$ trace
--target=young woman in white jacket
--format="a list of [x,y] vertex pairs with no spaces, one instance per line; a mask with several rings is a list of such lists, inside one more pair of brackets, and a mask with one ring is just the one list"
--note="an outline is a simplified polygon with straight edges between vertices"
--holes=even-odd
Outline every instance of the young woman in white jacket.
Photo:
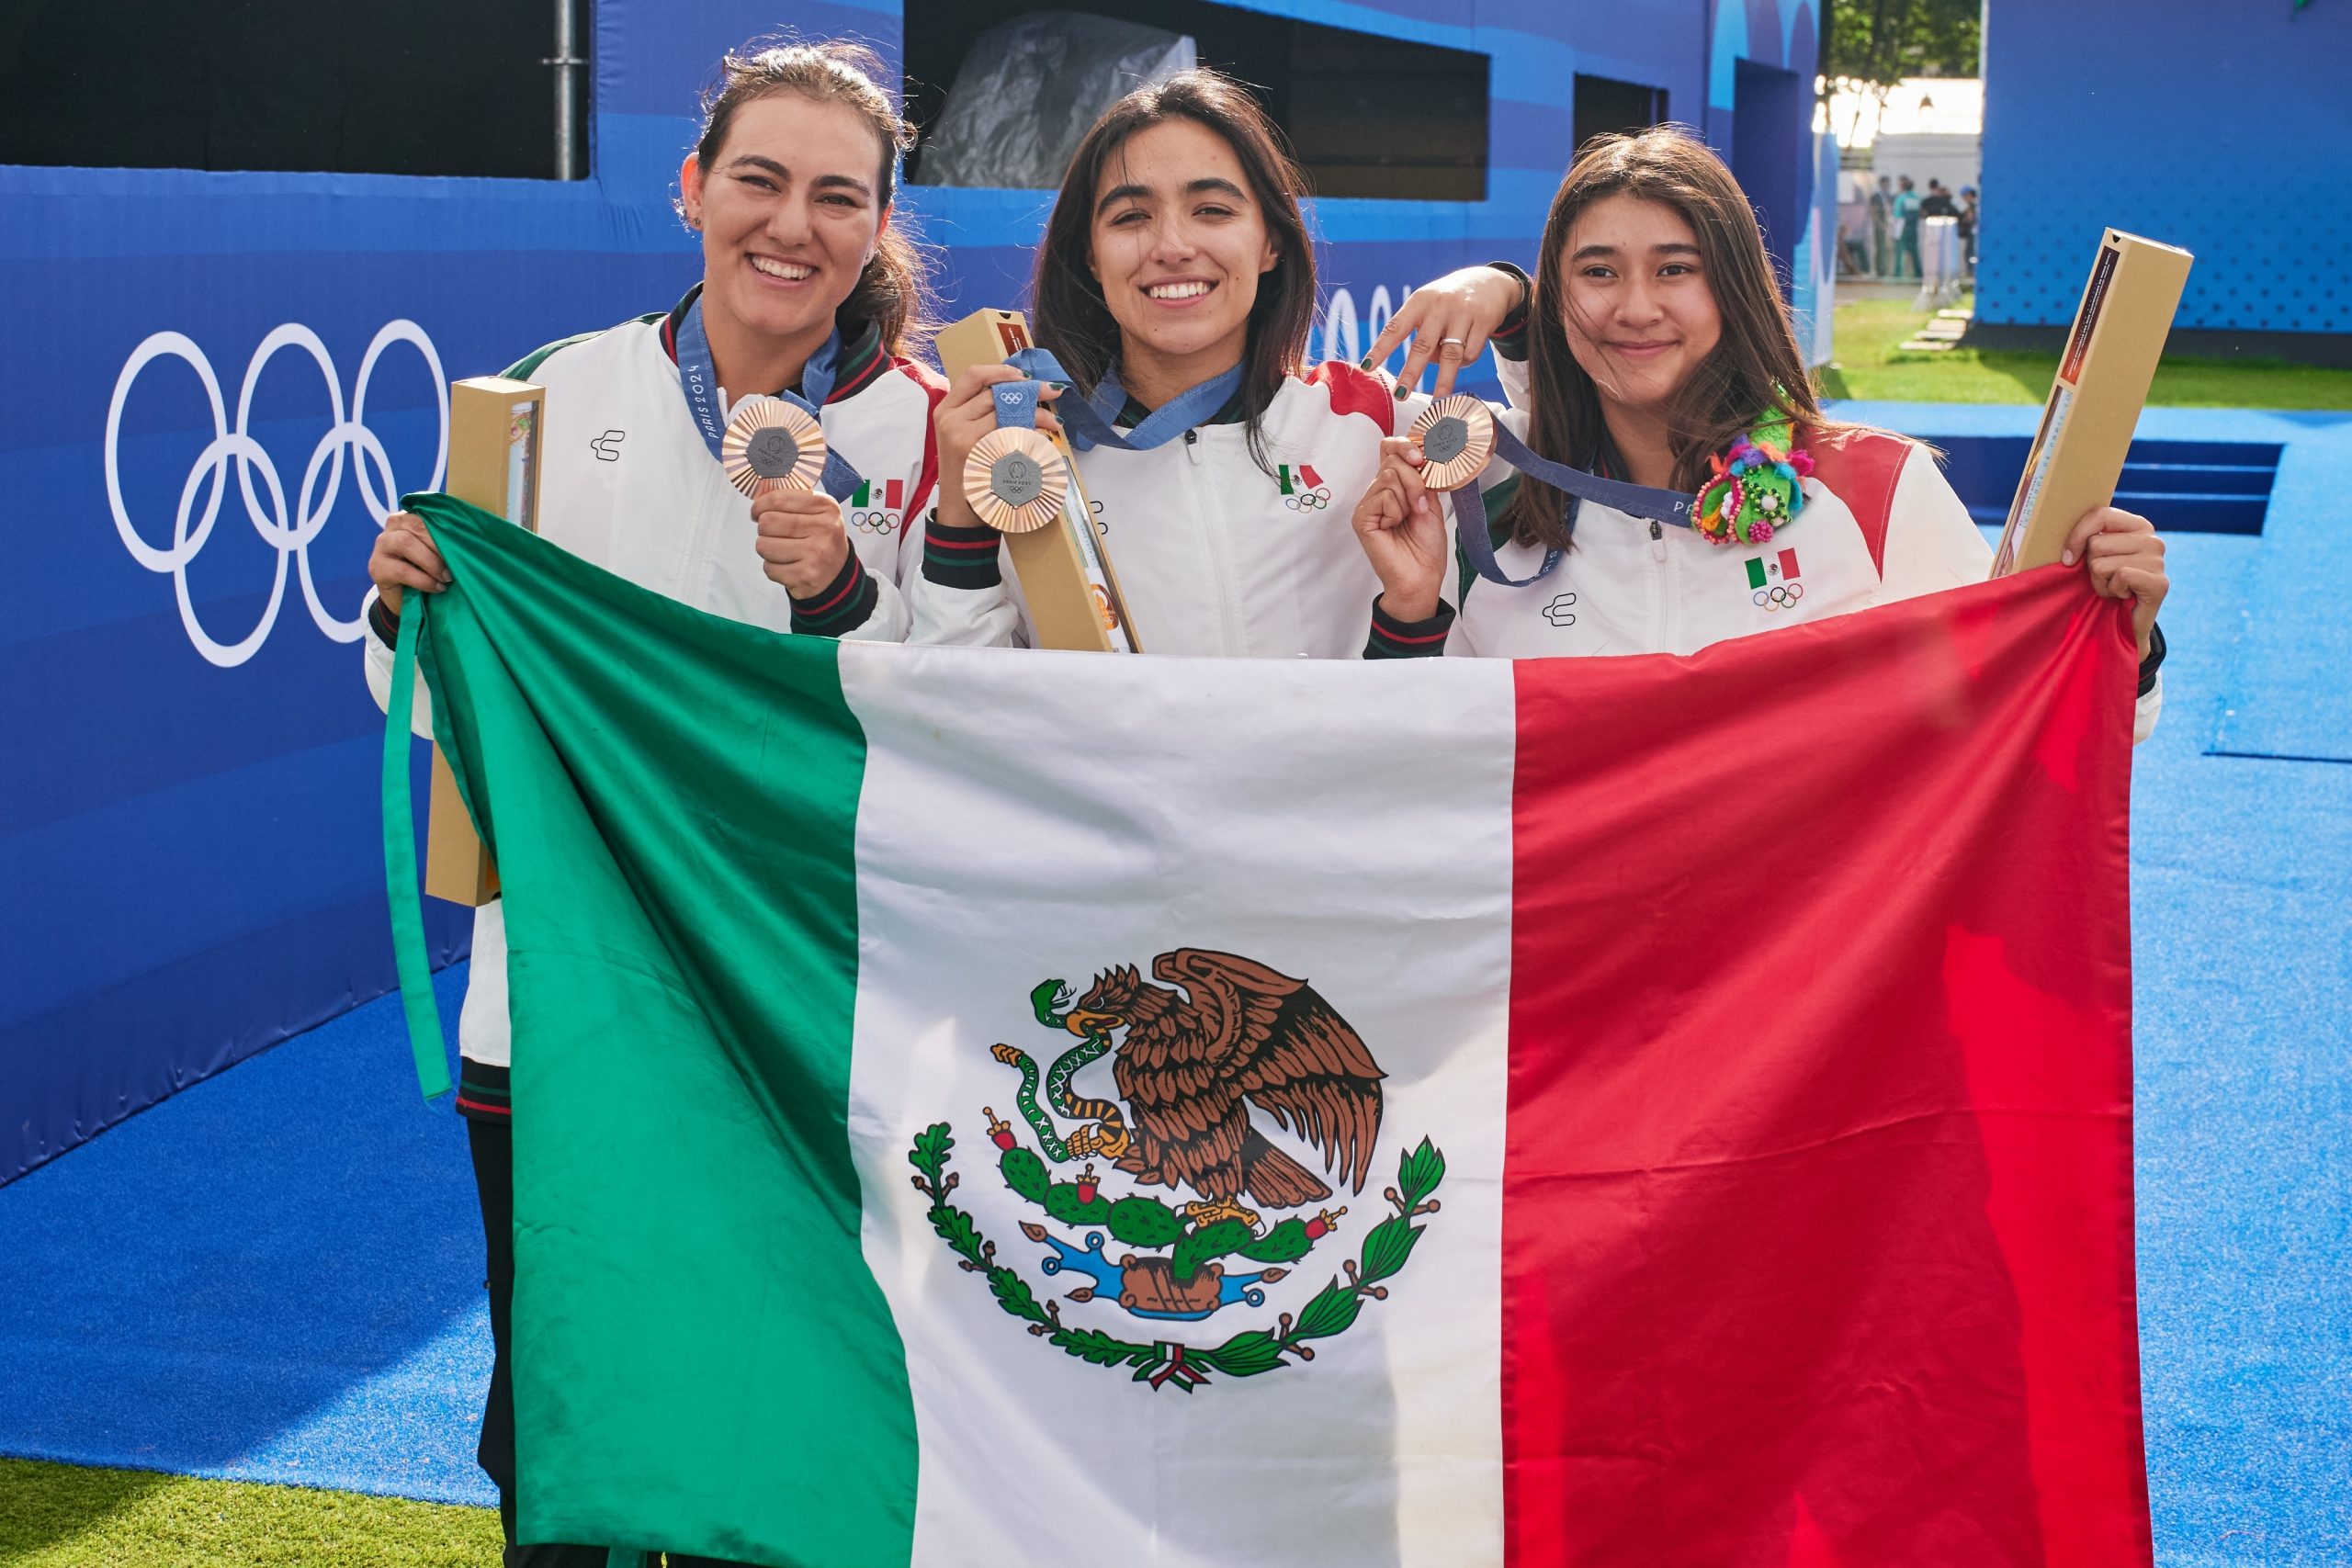
[[[1420,483],[1424,456],[1406,439],[1388,442],[1382,474],[1352,519],[1383,586],[1379,620],[1420,638],[1408,651],[1509,657],[1694,651],[1715,641],[1984,580],[1992,552],[1928,450],[1897,435],[1829,422],[1819,410],[1748,201],[1716,155],[1685,132],[1665,128],[1590,142],[1559,187],[1543,238],[1522,374],[1503,342],[1506,386],[1523,407],[1503,416],[1534,453],[1580,470],[1699,498],[1684,525],[1583,501],[1497,462],[1480,478],[1492,551],[1450,536],[1444,505]],[[2144,517],[2100,507],[2079,521],[2067,547],[2099,594],[2132,598],[2143,660],[2138,728],[2144,737],[2161,703],[2155,614],[2168,588],[2163,544]],[[1473,268],[1419,293],[1384,339],[1466,334],[1504,310],[1512,281]]]
[[[1348,517],[1379,468],[1379,441],[1404,429],[1422,400],[1399,400],[1387,379],[1347,364],[1304,364],[1315,303],[1314,255],[1298,202],[1302,181],[1248,91],[1211,71],[1192,71],[1125,97],[1100,118],[1076,151],[1037,254],[1033,334],[1072,378],[1069,390],[1048,403],[1080,446],[1077,466],[1144,652],[1195,655],[1354,658],[1378,581],[1353,541]],[[998,536],[980,522],[956,480],[971,448],[998,423],[991,388],[1020,374],[1001,365],[958,375],[936,415],[944,481],[922,594],[962,593],[986,604],[998,641],[1028,641],[1019,603],[1002,579]],[[1088,416],[1130,446],[1086,444]]]
[[[891,222],[899,157],[913,136],[883,87],[881,62],[858,46],[820,42],[729,56],[696,148],[681,167],[681,214],[702,239],[704,277],[675,307],[537,351],[509,370],[548,389],[538,497],[539,530],[548,540],[643,586],[708,612],[775,630],[897,641],[917,628],[903,590],[920,555],[905,526],[927,507],[938,469],[929,415],[944,382],[910,356],[923,302],[916,252]],[[507,1334],[513,1285],[511,1053],[503,906],[493,900],[476,913],[469,987],[461,1013],[458,1110],[467,1119],[484,1223],[495,1357],[479,1456],[499,1489],[510,1566],[605,1568],[605,1548],[514,1545],[515,1464]],[[736,400],[764,392],[796,396],[814,410],[828,444],[855,472],[833,479],[843,494],[771,492],[750,503],[728,481],[716,448]],[[372,555],[367,676],[380,705],[388,702],[397,619],[408,592],[439,592],[450,579],[420,519],[395,513]],[[418,690],[415,728],[430,734],[429,700]],[[916,634],[955,641],[960,628],[933,625]]]

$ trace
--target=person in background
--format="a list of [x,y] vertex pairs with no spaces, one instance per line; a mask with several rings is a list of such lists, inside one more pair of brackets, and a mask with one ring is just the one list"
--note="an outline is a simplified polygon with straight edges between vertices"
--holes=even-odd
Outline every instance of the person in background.
[[1978,189],[1973,186],[1964,186],[1960,190],[1959,222],[1959,238],[1964,273],[1973,279],[1976,264],[1976,238],[1979,211]]
[[[1609,478],[1704,498],[1732,454],[1757,441],[1779,448],[1801,476],[1802,508],[1775,497],[1776,532],[1754,546],[1727,526],[1668,525],[1587,501],[1569,510],[1566,495],[1496,460],[1481,479],[1498,568],[1519,585],[1486,581],[1445,550],[1447,504],[1420,485],[1421,454],[1406,438],[1385,442],[1382,474],[1353,519],[1384,586],[1380,615],[1444,631],[1412,653],[1511,657],[1693,653],[1713,643],[1985,580],[1993,553],[1928,449],[1889,433],[1838,423],[1820,410],[1747,197],[1710,148],[1677,129],[1590,141],[1562,184],[1544,230],[1527,333],[1500,345],[1506,388],[1520,406],[1505,416],[1537,455]],[[2164,545],[2144,517],[2102,506],[2080,518],[2064,553],[2098,595],[2132,601],[2143,660],[2134,734],[2144,738],[2160,710],[2163,645],[2154,616],[2168,590]],[[1490,321],[1506,295],[1492,275],[1474,267],[1417,291],[1399,310],[1419,330],[1454,298],[1476,299]],[[1453,577],[1460,614],[1442,598]],[[1524,343],[1524,369],[1510,362]]]
[[1909,175],[1898,175],[1898,189],[1893,200],[1891,213],[1896,231],[1894,276],[1918,280],[1923,275],[1919,241],[1921,200]]
[[1936,217],[1957,217],[1958,208],[1949,189],[1939,180],[1932,177],[1928,181],[1927,194],[1921,203],[1919,211],[1921,220]]
[[1882,278],[1891,275],[1894,265],[1892,250],[1894,194],[1891,178],[1880,175],[1869,197],[1871,253],[1871,273]]
[[1841,276],[1859,277],[1869,274],[1872,263],[1869,246],[1871,229],[1868,200],[1861,193],[1861,181],[1841,175],[1841,184],[1851,199],[1841,200],[1838,206],[1838,265]]

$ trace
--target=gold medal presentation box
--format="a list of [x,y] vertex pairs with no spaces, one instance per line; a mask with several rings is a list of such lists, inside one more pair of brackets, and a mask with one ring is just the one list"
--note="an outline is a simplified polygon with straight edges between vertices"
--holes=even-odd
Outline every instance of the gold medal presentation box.
[[[1142,652],[1079,478],[1067,437],[1057,433],[1050,438],[1068,471],[1059,516],[1044,526],[1003,535],[1039,647],[1060,649]],[[942,329],[934,339],[943,367],[950,380],[972,365],[1002,363],[1011,354],[1034,345],[1023,313],[986,309]],[[940,484],[958,482],[960,476],[941,474]]]
[[[545,392],[537,386],[494,376],[456,381],[450,387],[450,437],[446,488],[448,494],[535,532]],[[469,907],[484,905],[499,895],[496,866],[476,833],[449,765],[435,745],[432,760],[424,886],[426,895]]]

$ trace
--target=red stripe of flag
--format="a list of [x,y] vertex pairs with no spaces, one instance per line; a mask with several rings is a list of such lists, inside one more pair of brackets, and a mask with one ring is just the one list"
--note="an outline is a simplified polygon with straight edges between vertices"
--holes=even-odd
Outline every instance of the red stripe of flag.
[[2126,618],[2059,574],[2025,575],[1702,651],[1712,679],[1672,682],[1662,658],[1519,661],[1510,1047],[1501,1275],[1507,1559],[1514,1567],[1785,1568],[1794,1561],[1857,1568],[2143,1568],[2153,1560],[2141,1440],[2132,1260],[2126,838],[2133,656]]

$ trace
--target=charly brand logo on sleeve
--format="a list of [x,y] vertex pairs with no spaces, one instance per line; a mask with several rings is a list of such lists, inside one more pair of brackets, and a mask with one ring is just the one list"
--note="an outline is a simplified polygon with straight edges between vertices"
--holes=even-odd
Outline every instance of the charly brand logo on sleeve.
[[[127,551],[147,570],[172,578],[183,626],[198,653],[216,667],[233,668],[253,658],[273,629],[285,596],[291,559],[311,619],[334,642],[356,642],[365,632],[362,615],[338,619],[321,600],[308,550],[325,527],[342,490],[346,455],[362,504],[379,527],[406,489],[438,490],[446,472],[449,431],[447,386],[438,355],[425,332],[412,321],[397,320],[380,329],[359,361],[347,412],[337,368],[318,334],[298,322],[280,325],[261,340],[246,367],[232,427],[214,367],[196,342],[178,332],[156,332],[139,344],[119,372],[107,413],[104,443],[105,476],[113,520]],[[168,546],[152,545],[130,518],[122,491],[121,422],[133,386],[147,365],[163,358],[179,358],[196,372],[209,403],[213,433],[181,485]],[[256,624],[236,641],[220,641],[203,624],[189,589],[187,568],[210,538],[230,492],[232,473],[247,520],[277,555],[267,601]],[[399,342],[412,345],[422,357],[435,392],[438,432],[432,470],[420,485],[397,481],[386,448],[366,423],[366,404],[372,376],[384,351]],[[299,348],[314,361],[323,379],[331,424],[308,458],[295,490],[250,431],[255,389],[267,362],[285,348]]]
[[620,447],[626,437],[626,431],[618,429],[608,429],[591,440],[588,445],[593,455],[597,460],[605,462],[617,462],[620,456]]

